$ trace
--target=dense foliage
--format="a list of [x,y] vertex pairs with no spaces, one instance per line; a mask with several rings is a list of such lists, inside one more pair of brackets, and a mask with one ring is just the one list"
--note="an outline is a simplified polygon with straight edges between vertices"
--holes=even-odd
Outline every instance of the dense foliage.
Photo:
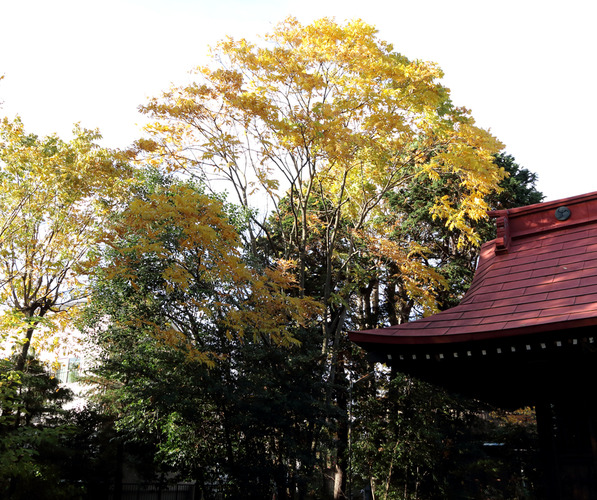
[[21,351],[16,360],[16,370],[22,371],[31,345],[43,345],[47,350],[52,344],[42,342],[44,332],[67,332],[73,311],[85,298],[85,287],[81,277],[90,263],[90,252],[98,243],[110,207],[122,193],[122,180],[126,178],[128,167],[122,155],[97,146],[97,142],[101,137],[98,133],[76,127],[72,141],[63,141],[56,136],[40,137],[26,132],[20,119],[10,121],[5,118],[0,123],[0,300],[3,306],[0,312],[1,339],[5,341],[10,334],[11,340],[21,345]]
[[[539,202],[543,196],[533,187],[537,177],[500,152],[502,144],[477,125],[467,110],[453,105],[437,65],[408,59],[376,36],[375,29],[358,20],[341,25],[325,18],[305,27],[292,17],[274,28],[261,45],[230,38],[216,47],[212,66],[196,69],[196,83],[170,90],[140,108],[151,119],[146,135],[127,154],[97,147],[97,133],[77,129],[72,142],[26,134],[20,121],[3,120],[0,148],[0,284],[3,338],[14,337],[14,355],[2,359],[0,389],[0,494],[16,500],[43,489],[48,498],[122,498],[125,471],[135,480],[159,483],[193,481],[203,498],[351,498],[368,489],[379,498],[531,498],[534,464],[532,415],[514,424],[480,403],[466,401],[368,362],[364,353],[349,342],[345,331],[400,323],[456,304],[466,290],[475,268],[478,243],[493,236],[484,211]],[[86,338],[87,380],[94,389],[84,410],[63,412],[65,393],[29,349],[54,330],[65,333],[84,301],[77,325]]]
[[[116,234],[103,255],[101,269],[96,273],[91,303],[87,309],[84,327],[99,348],[97,375],[111,381],[102,399],[108,398],[124,439],[152,444],[160,473],[170,472],[234,496],[264,498],[276,484],[285,491],[291,477],[306,482],[315,465],[308,453],[297,467],[297,456],[306,453],[302,446],[310,447],[315,433],[321,433],[325,424],[321,399],[322,375],[312,371],[313,339],[309,336],[311,316],[321,309],[310,299],[296,299],[286,294],[293,282],[284,280],[285,273],[266,268],[264,274],[244,265],[237,255],[237,235],[219,200],[206,196],[190,183],[180,183],[154,175],[139,189],[139,194],[115,220]],[[294,370],[302,374],[302,387],[294,387]],[[135,218],[143,219],[143,225],[136,225]]]

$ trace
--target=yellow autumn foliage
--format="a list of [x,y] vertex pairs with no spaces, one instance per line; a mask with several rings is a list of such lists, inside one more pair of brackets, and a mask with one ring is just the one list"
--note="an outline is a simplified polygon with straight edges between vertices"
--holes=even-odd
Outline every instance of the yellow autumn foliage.
[[306,298],[299,299],[291,291],[296,285],[291,263],[282,260],[261,272],[249,267],[241,257],[239,236],[235,228],[228,220],[220,201],[199,191],[190,184],[176,183],[132,200],[116,221],[104,241],[112,250],[112,258],[100,268],[106,280],[124,280],[139,292],[162,297],[163,322],[159,324],[142,316],[128,318],[131,324],[148,329],[154,337],[168,345],[184,349],[190,359],[212,366],[218,358],[217,354],[205,349],[198,337],[218,333],[238,340],[265,341],[284,346],[297,344],[292,331],[299,326],[307,326],[320,312],[320,307],[316,301]]
[[[26,132],[20,119],[10,120],[5,118],[0,123],[0,303],[5,332],[20,332],[18,344],[22,346],[20,364],[27,353],[34,331],[38,332],[32,343],[43,343],[44,335],[50,337],[57,332],[68,336],[70,322],[76,309],[86,298],[86,285],[84,276],[92,262],[90,253],[101,237],[104,222],[109,215],[112,207],[122,201],[130,174],[126,157],[120,153],[99,147],[96,142],[101,138],[98,132],[75,127],[73,140],[66,142],[56,136],[40,137]],[[44,346],[51,349],[62,343],[49,340]]]
[[[280,207],[281,199],[288,199],[293,222],[284,237],[287,241],[285,258],[298,258],[299,287],[305,287],[307,244],[313,230],[320,231],[325,254],[337,255],[341,229],[375,236],[376,241],[390,237],[383,223],[389,212],[387,194],[406,187],[414,179],[435,179],[452,175],[459,184],[459,200],[437,196],[431,213],[462,236],[462,242],[479,242],[471,223],[485,216],[488,195],[496,191],[505,173],[493,163],[493,156],[504,147],[489,131],[477,127],[469,111],[452,103],[449,90],[441,82],[443,73],[436,63],[408,59],[378,37],[375,28],[358,19],[341,24],[325,17],[305,26],[292,16],[279,24],[257,44],[245,39],[226,38],[212,49],[212,65],[196,68],[196,83],[173,88],[139,108],[152,119],[146,129],[150,146],[138,145],[146,160],[210,180],[226,181],[242,206],[262,212],[266,208],[276,212],[277,220],[284,220]],[[253,241],[261,230],[260,222],[255,217],[249,229]],[[326,207],[326,214],[313,215],[313,206]],[[324,303],[331,301],[331,284],[324,294]],[[349,261],[357,252],[347,252]],[[379,251],[390,248],[381,244]]]

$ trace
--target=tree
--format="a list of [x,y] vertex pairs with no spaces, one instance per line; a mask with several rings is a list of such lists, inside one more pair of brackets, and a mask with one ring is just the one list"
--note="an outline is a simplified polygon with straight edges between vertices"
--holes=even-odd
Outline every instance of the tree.
[[[300,295],[305,293],[312,272],[321,281],[317,296],[326,307],[322,322],[322,348],[330,402],[334,397],[334,388],[346,348],[343,330],[351,322],[347,309],[360,288],[367,287],[367,266],[378,265],[407,278],[408,294],[429,310],[436,306],[433,299],[439,276],[416,257],[427,250],[413,241],[402,247],[393,242],[384,218],[390,210],[389,195],[413,182],[452,176],[460,194],[456,203],[450,196],[435,196],[429,211],[450,229],[458,229],[466,240],[479,241],[471,223],[485,216],[488,195],[496,190],[505,173],[491,161],[502,145],[486,131],[478,128],[467,110],[452,105],[448,89],[439,83],[442,73],[435,64],[409,60],[376,37],[374,28],[358,20],[340,25],[326,18],[305,26],[290,17],[266,36],[262,47],[243,40],[228,39],[217,46],[212,67],[197,68],[197,83],[171,90],[140,109],[155,121],[147,128],[150,137],[137,143],[148,159],[175,171],[183,171],[207,180],[223,179],[251,218],[245,234],[247,245],[255,259],[282,258],[296,260]],[[270,244],[268,252],[256,255],[261,236]],[[317,251],[317,269],[309,268]],[[316,235],[316,249],[311,243]]]
[[28,365],[28,373],[19,373],[14,370],[15,359],[3,358],[0,362],[0,493],[2,497],[11,500],[24,500],[33,497],[43,499],[67,499],[80,498],[81,489],[76,481],[65,481],[63,463],[68,454],[74,452],[67,445],[72,430],[67,413],[63,408],[64,404],[72,399],[71,391],[59,386],[57,379],[51,376],[43,365],[36,360],[30,359]]
[[[96,371],[106,392],[101,400],[110,402],[122,437],[129,446],[148,446],[156,460],[153,471],[159,477],[168,471],[197,481],[206,494],[218,487],[236,496],[263,498],[274,487],[284,493],[296,468],[299,444],[308,448],[313,440],[315,422],[312,384],[290,392],[288,372],[302,360],[313,315],[320,314],[320,306],[312,300],[289,295],[293,283],[283,266],[263,269],[251,267],[240,257],[238,233],[231,221],[239,214],[216,198],[203,193],[200,186],[148,172],[124,210],[114,218],[93,283],[93,293],[85,315],[84,327],[99,350]],[[299,398],[310,403],[292,408]],[[314,467],[301,456],[302,467]]]
[[[502,146],[488,133],[475,127],[466,110],[452,106],[447,89],[437,82],[443,74],[435,65],[406,59],[386,43],[378,40],[372,27],[358,21],[341,26],[326,18],[304,27],[291,17],[266,36],[266,48],[230,39],[218,45],[216,60],[221,63],[220,69],[198,68],[199,83],[174,89],[140,109],[156,121],[147,128],[152,139],[139,142],[158,162],[167,162],[169,169],[187,171],[208,179],[211,173],[227,180],[244,208],[256,208],[250,195],[269,196],[275,213],[283,192],[288,198],[294,225],[282,233],[286,245],[283,256],[298,256],[301,287],[305,286],[307,249],[306,242],[313,224],[321,226],[329,259],[340,242],[335,229],[342,216],[349,218],[352,232],[372,230],[375,216],[382,208],[384,195],[423,172],[434,178],[452,172],[462,186],[462,198],[456,207],[446,198],[437,200],[432,210],[452,227],[468,227],[464,216],[483,217],[483,195],[492,192],[503,174],[491,161],[491,154]],[[260,224],[255,216],[248,230],[252,244]],[[326,207],[320,214],[312,213],[313,200]],[[334,292],[332,283],[326,283],[326,303]]]
[[3,119],[0,125],[0,301],[3,307],[3,334],[12,333],[20,350],[15,362],[15,369],[20,372],[24,369],[34,332],[42,326],[50,329],[60,326],[63,332],[70,318],[69,311],[81,303],[85,296],[84,270],[90,261],[89,253],[98,240],[102,230],[102,223],[110,212],[110,206],[121,192],[122,182],[130,175],[123,155],[99,147],[96,142],[100,137],[99,133],[75,127],[72,141],[66,142],[53,135],[43,138],[26,132],[21,121]]
[[[404,246],[414,240],[427,250],[420,254],[422,264],[436,269],[445,281],[445,287],[437,289],[435,295],[439,308],[443,310],[457,305],[470,285],[476,268],[479,249],[478,245],[467,240],[461,231],[448,229],[441,221],[434,218],[431,213],[435,198],[439,195],[449,197],[456,205],[460,197],[458,180],[452,176],[444,176],[438,179],[427,178],[424,182],[413,182],[388,196],[388,203],[392,207],[385,219],[386,224],[394,228],[390,238],[398,244]],[[508,174],[499,184],[500,191],[488,196],[486,201],[491,210],[506,209],[538,203],[545,197],[535,187],[537,176],[517,164],[512,156],[500,153],[495,156],[494,162]],[[386,301],[383,308],[388,312],[386,318],[377,318],[367,323],[375,325],[387,321],[391,324],[408,321],[412,316],[420,316],[423,312],[414,299],[406,294],[404,277],[395,274],[394,280],[386,280]],[[469,222],[482,241],[488,241],[495,237],[495,224],[493,220],[483,219]]]

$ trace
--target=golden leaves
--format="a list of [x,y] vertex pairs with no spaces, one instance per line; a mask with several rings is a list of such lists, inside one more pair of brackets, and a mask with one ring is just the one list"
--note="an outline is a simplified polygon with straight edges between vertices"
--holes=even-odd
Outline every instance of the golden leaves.
[[[206,278],[214,282],[239,279],[246,274],[242,267],[237,249],[239,241],[238,236],[233,226],[227,222],[222,210],[222,205],[219,201],[198,192],[193,187],[182,185],[174,185],[166,191],[151,194],[145,199],[137,198],[133,200],[114,229],[115,233],[121,237],[131,233],[136,234],[133,243],[121,249],[123,261],[119,264],[127,268],[127,255],[131,255],[133,259],[138,255],[151,254],[169,263],[164,272],[164,278],[175,284],[186,286],[194,279]],[[191,252],[198,265],[193,269],[187,268],[183,258],[187,252]],[[168,240],[170,231],[176,243]],[[113,244],[118,244],[119,240],[113,237]]]
[[231,310],[226,320],[227,325],[243,337],[249,334],[256,340],[267,339],[275,344],[283,346],[296,345],[300,343],[293,335],[293,331],[299,326],[306,327],[324,311],[320,303],[308,297],[299,298],[296,294],[292,294],[292,289],[298,288],[294,271],[295,263],[290,261],[278,260],[276,267],[266,268],[263,275],[254,274],[251,281],[250,292],[240,308]]
[[413,300],[428,315],[438,312],[438,307],[436,299],[439,290],[444,289],[447,284],[444,277],[426,262],[430,250],[416,242],[400,243],[387,238],[380,238],[369,235],[360,234],[372,256],[376,256],[384,263],[392,262],[399,273],[391,278],[400,280],[409,298]]
[[[173,89],[141,109],[155,121],[146,129],[158,147],[151,152],[173,170],[186,170],[207,179],[227,179],[240,204],[247,209],[263,208],[267,196],[279,212],[279,202],[287,195],[293,220],[287,236],[288,249],[295,245],[295,255],[308,247],[309,238],[315,236],[325,239],[322,245],[335,259],[341,231],[370,234],[373,240],[389,241],[389,231],[383,224],[391,210],[388,197],[418,179],[423,182],[448,176],[456,178],[457,197],[437,197],[431,212],[465,240],[477,242],[472,223],[485,215],[487,195],[495,191],[504,174],[494,165],[492,156],[503,147],[489,132],[475,126],[470,112],[451,103],[450,92],[441,82],[443,73],[436,63],[408,59],[378,37],[375,28],[358,19],[341,24],[325,17],[305,26],[291,16],[273,28],[260,44],[228,38],[216,46],[212,66],[197,69],[198,83]],[[414,282],[421,282],[421,290],[432,289],[435,277],[421,267],[422,259],[414,258],[411,268],[404,267],[413,277],[411,293],[416,293]],[[351,250],[342,257],[347,269],[357,252]]]
[[[102,223],[109,215],[111,205],[121,201],[127,185],[129,171],[125,154],[100,148],[95,142],[101,137],[98,132],[75,126],[73,140],[66,142],[54,135],[42,138],[26,132],[19,118],[13,121],[4,118],[0,125],[0,298],[7,314],[19,314],[28,322],[27,331],[38,330],[34,344],[57,328],[68,336],[70,332],[66,327],[73,311],[85,297],[85,284],[81,277],[87,267],[89,253],[98,241],[103,230]],[[50,348],[56,343],[54,335]]]
[[216,359],[214,354],[204,348],[197,336],[219,334],[240,340],[244,339],[263,340],[285,346],[296,344],[292,328],[306,325],[320,311],[315,301],[297,298],[292,292],[297,287],[291,263],[281,260],[275,268],[267,268],[261,273],[249,267],[240,256],[238,233],[228,221],[221,202],[200,192],[193,185],[175,182],[133,200],[116,223],[109,243],[117,251],[104,270],[106,279],[126,280],[139,293],[148,293],[152,302],[156,296],[163,297],[165,324],[152,323],[141,317],[132,319],[136,324],[152,332],[155,338],[188,354],[190,359],[212,366]]

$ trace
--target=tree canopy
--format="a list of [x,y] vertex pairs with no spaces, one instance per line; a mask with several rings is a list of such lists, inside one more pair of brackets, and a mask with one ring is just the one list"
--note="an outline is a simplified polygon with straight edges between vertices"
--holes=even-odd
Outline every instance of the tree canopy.
[[50,317],[63,331],[68,323],[68,309],[81,304],[85,294],[85,287],[81,277],[103,229],[102,223],[106,218],[117,195],[122,193],[122,185],[127,169],[124,158],[97,145],[99,133],[75,127],[72,141],[66,142],[53,135],[43,138],[26,132],[21,121],[3,119],[0,126],[0,299],[5,307],[3,313],[4,331],[16,332],[22,348],[16,363],[16,370],[22,370],[32,339],[33,332],[40,323],[51,327]]
[[[3,335],[15,334],[16,354],[0,361],[0,460],[12,460],[11,442],[22,443],[60,411],[54,406],[56,380],[33,359],[31,348],[46,330],[67,333],[74,317],[86,337],[90,367],[88,378],[95,388],[91,409],[68,421],[62,414],[56,434],[46,433],[53,452],[60,453],[53,436],[81,444],[80,469],[95,463],[108,477],[81,472],[71,459],[68,472],[50,467],[51,460],[29,453],[0,479],[0,487],[17,499],[28,495],[27,479],[43,469],[49,471],[47,484],[65,480],[64,498],[121,496],[123,460],[133,461],[141,479],[150,481],[193,480],[206,498],[346,498],[365,482],[386,498],[429,498],[479,495],[490,481],[496,499],[523,484],[518,478],[508,487],[499,484],[508,466],[476,445],[454,444],[459,437],[501,436],[504,425],[485,425],[478,415],[487,409],[372,365],[361,350],[347,340],[346,330],[378,327],[410,320],[454,305],[466,290],[475,267],[479,242],[492,237],[485,211],[541,201],[535,175],[518,166],[489,132],[476,126],[470,111],[453,103],[437,64],[407,58],[377,36],[375,28],[357,19],[343,24],[324,18],[307,25],[289,17],[258,42],[228,38],[214,46],[209,64],[195,69],[193,84],[175,86],[139,107],[149,119],[145,135],[125,152],[99,147],[99,133],[76,127],[71,141],[27,133],[19,119],[1,121],[0,136],[0,297]],[[481,486],[472,479],[487,464],[495,469]],[[30,390],[37,377],[45,383],[43,391]]]
[[[393,50],[391,45],[377,38],[374,28],[358,20],[341,25],[324,18],[305,27],[291,17],[267,34],[261,47],[244,40],[227,39],[216,46],[212,66],[196,69],[197,82],[185,87],[176,87],[140,108],[155,122],[147,127],[151,139],[138,143],[153,154],[151,159],[176,171],[184,170],[205,179],[224,179],[243,207],[263,209],[263,196],[269,197],[271,211],[276,212],[282,197],[287,197],[295,220],[287,239],[290,253],[295,245],[302,256],[309,226],[321,222],[329,233],[327,239],[333,251],[335,242],[334,222],[345,216],[350,219],[353,231],[374,231],[375,215],[383,211],[385,194],[422,174],[435,178],[450,172],[456,176],[462,191],[458,206],[447,197],[436,198],[432,211],[451,227],[466,229],[470,219],[479,220],[487,207],[484,197],[495,190],[504,173],[491,159],[503,146],[486,131],[476,127],[468,111],[452,104],[448,89],[440,83],[442,72],[435,64],[409,60]],[[319,221],[309,214],[312,199],[324,200],[330,205]],[[251,222],[259,227],[256,215]]]
[[[253,264],[266,268],[281,259],[295,263],[298,287],[293,294],[318,300],[324,307],[320,322],[321,354],[310,361],[325,380],[325,404],[334,405],[339,413],[331,418],[338,445],[327,458],[337,466],[336,498],[345,487],[347,387],[361,363],[345,337],[346,328],[383,325],[397,316],[395,309],[409,302],[425,314],[438,309],[437,296],[447,280],[437,271],[430,240],[421,241],[412,235],[396,238],[408,213],[396,213],[396,195],[414,193],[414,188],[450,178],[451,188],[428,192],[428,217],[455,237],[456,249],[480,242],[477,228],[506,173],[493,159],[503,146],[489,132],[477,127],[469,111],[452,103],[449,91],[441,82],[443,74],[436,64],[409,59],[376,36],[376,29],[359,20],[340,24],[325,18],[306,26],[290,17],[278,25],[258,43],[228,38],[213,48],[211,64],[195,69],[195,83],[172,88],[139,109],[152,120],[146,129],[148,136],[137,143],[139,158],[161,170],[197,178],[215,192],[223,189],[233,194],[248,222],[242,234],[244,254]],[[399,279],[404,295],[388,294],[389,313],[381,314],[379,295]]]
[[[153,172],[147,176],[127,206],[117,217],[93,281],[91,300],[83,325],[98,350],[97,375],[112,382],[107,385],[113,412],[124,435],[132,441],[153,445],[163,470],[193,477],[203,484],[216,484],[227,476],[221,492],[259,499],[270,492],[269,476],[284,478],[294,471],[297,443],[287,443],[293,435],[305,442],[313,435],[316,401],[312,385],[323,384],[315,372],[301,374],[303,381],[317,379],[301,388],[294,387],[288,368],[299,365],[308,348],[308,332],[321,309],[315,301],[290,295],[294,280],[285,268],[254,269],[240,258],[238,233],[232,223],[234,212],[213,196],[207,196],[194,183],[177,181]],[[295,398],[290,406],[287,398]]]
[[300,293],[306,293],[310,276],[318,276],[318,289],[308,291],[324,304],[323,350],[331,353],[331,383],[334,379],[337,351],[347,319],[347,307],[372,273],[378,275],[384,268],[403,277],[408,284],[407,293],[427,311],[437,308],[434,296],[441,281],[432,267],[413,257],[428,251],[418,241],[406,240],[398,244],[389,237],[393,227],[388,226],[389,195],[413,182],[426,182],[450,175],[458,188],[456,197],[440,194],[431,198],[430,213],[460,235],[460,243],[480,240],[473,227],[489,207],[487,199],[506,174],[492,159],[503,146],[488,132],[476,126],[467,109],[453,105],[448,89],[440,83],[442,72],[434,63],[411,61],[376,36],[376,29],[358,20],[340,24],[325,18],[304,26],[291,17],[275,27],[260,45],[230,38],[215,46],[212,65],[196,69],[196,82],[184,87],[175,87],[140,108],[153,121],[147,128],[148,138],[137,142],[147,161],[173,172],[184,172],[233,193],[250,218],[246,235],[247,249],[256,259],[280,258],[296,261]]

